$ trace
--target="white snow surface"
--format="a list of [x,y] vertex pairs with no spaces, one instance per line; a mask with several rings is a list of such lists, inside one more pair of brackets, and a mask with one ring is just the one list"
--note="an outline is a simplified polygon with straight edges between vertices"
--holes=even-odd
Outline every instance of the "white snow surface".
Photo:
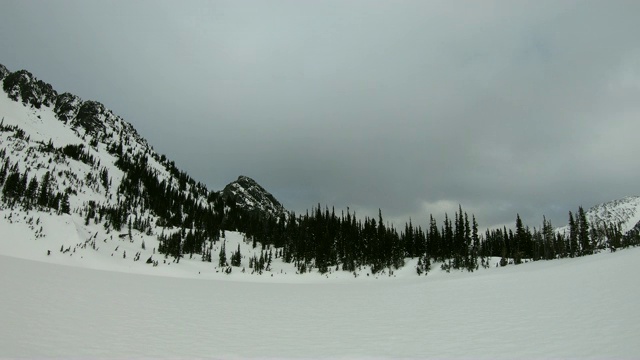
[[54,146],[59,147],[71,144],[77,144],[81,143],[80,136],[70,131],[69,127],[57,119],[52,107],[42,106],[41,110],[25,106],[20,102],[12,101],[3,90],[0,90],[0,116],[3,120],[5,125],[19,125],[34,141],[47,142],[51,140]]
[[[415,274],[416,259],[409,259],[402,269],[373,276],[366,267],[356,273],[331,270],[331,274],[295,274],[295,266],[274,258],[271,271],[252,275],[248,258],[263,251],[259,244],[255,249],[240,233],[227,232],[224,239],[213,246],[211,263],[187,255],[178,262],[152,252],[158,239],[133,230],[131,240],[126,231],[107,233],[102,224],[86,224],[78,214],[60,216],[46,212],[2,209],[0,215],[0,358],[26,357],[81,358],[347,358],[617,358],[639,358],[640,311],[637,305],[640,294],[640,249],[636,248],[578,258],[535,262],[501,268],[481,269],[475,273],[441,271],[437,262],[427,277]],[[221,243],[225,242],[227,258],[240,245],[243,265],[228,275],[216,266]],[[150,255],[160,263],[155,267],[144,262]],[[141,260],[133,261],[137,251]]]
[[[227,275],[215,272],[211,263],[185,259],[175,265],[154,267],[118,257],[81,256],[79,249],[75,255],[32,253],[31,260],[0,254],[0,357],[111,358],[371,358],[639,358],[640,311],[637,304],[640,297],[640,248],[579,258],[537,262],[467,273],[446,273],[435,270],[426,277],[417,277],[410,265],[393,278],[342,275],[332,280],[318,274],[296,275],[251,275],[237,272]],[[74,234],[72,220],[65,236],[81,239],[81,231]],[[22,239],[24,249],[45,239]],[[3,243],[13,234],[2,228]],[[227,238],[240,238],[239,234],[228,234]]]

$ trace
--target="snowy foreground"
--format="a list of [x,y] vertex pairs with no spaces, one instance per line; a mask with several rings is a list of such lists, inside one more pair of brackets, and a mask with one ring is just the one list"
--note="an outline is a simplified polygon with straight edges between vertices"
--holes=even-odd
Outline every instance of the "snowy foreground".
[[640,248],[581,258],[532,263],[469,273],[435,273],[427,277],[405,276],[382,280],[346,278],[306,283],[270,283],[257,276],[251,281],[181,278],[106,271],[0,256],[0,357],[119,357],[308,358],[452,358],[638,358],[640,354],[640,310],[637,303],[640,298]]

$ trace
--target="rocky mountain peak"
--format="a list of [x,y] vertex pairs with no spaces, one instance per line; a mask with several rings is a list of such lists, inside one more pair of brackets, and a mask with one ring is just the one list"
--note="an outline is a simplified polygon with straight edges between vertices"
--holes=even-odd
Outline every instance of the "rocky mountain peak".
[[0,80],[4,79],[10,72],[9,71],[4,65],[0,64]]
[[588,219],[592,224],[602,223],[621,224],[624,232],[634,228],[640,221],[640,196],[629,196],[624,198],[607,202],[602,204],[597,205],[589,209],[586,214]]
[[[601,204],[595,205],[585,212],[586,217],[590,225],[595,226],[604,224],[620,226],[621,232],[626,233],[634,228],[640,231],[640,196],[629,196],[621,199],[609,201]],[[560,233],[567,233],[569,230],[569,225],[558,227],[556,231]]]
[[[51,85],[35,78],[28,70],[22,70],[11,73],[7,72],[3,79],[3,89],[13,101],[22,101],[23,104],[32,106],[38,109],[42,106],[49,106],[54,105],[58,94]],[[8,70],[3,66],[4,70]]]
[[77,96],[67,92],[59,95],[56,100],[54,111],[57,115],[59,119],[65,123],[75,118],[82,103],[82,100]]
[[222,191],[222,196],[228,201],[234,201],[238,207],[252,211],[260,211],[274,216],[278,216],[286,212],[285,208],[281,204],[275,197],[250,177],[240,175],[237,180],[227,185]]
[[[100,214],[103,228],[119,231],[124,224],[146,233],[157,233],[158,228],[191,228],[197,235],[199,243],[192,250],[201,248],[203,239],[217,239],[220,229],[243,231],[248,225],[242,222],[242,215],[255,212],[277,216],[286,212],[281,204],[257,182],[246,176],[241,176],[220,192],[212,192],[179,169],[163,155],[157,154],[144,138],[139,135],[133,126],[98,101],[84,100],[73,94],[56,92],[51,85],[39,80],[28,71],[9,72],[4,66],[0,66],[2,88],[0,92],[0,193],[0,211],[7,203],[10,207],[21,206],[26,209],[53,210],[60,214],[71,215],[80,213],[88,219]],[[167,246],[174,251],[177,257],[181,248]]]
[[107,110],[101,103],[94,101],[86,101],[78,108],[76,116],[72,123],[73,127],[81,127],[85,129],[87,133],[94,134],[104,133],[106,128],[104,119],[107,114]]

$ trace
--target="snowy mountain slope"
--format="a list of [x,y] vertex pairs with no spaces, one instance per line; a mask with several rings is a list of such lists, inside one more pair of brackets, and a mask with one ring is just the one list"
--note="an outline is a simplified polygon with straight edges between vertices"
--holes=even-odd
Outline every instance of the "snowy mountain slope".
[[[158,177],[173,180],[177,185],[177,180],[171,178],[166,164],[160,164],[159,157],[152,148],[136,131],[131,125],[96,101],[84,101],[77,96],[67,93],[59,95],[51,89],[49,95],[36,95],[47,92],[39,87],[50,89],[50,85],[41,85],[42,82],[26,71],[22,70],[19,83],[21,87],[15,86],[11,87],[0,95],[0,115],[3,119],[5,125],[14,125],[25,131],[30,138],[36,142],[46,143],[50,141],[54,147],[63,147],[69,145],[90,145],[98,157],[102,158],[106,157],[106,163],[110,165],[115,164],[115,158],[109,149],[121,145],[124,153],[132,154],[148,153],[150,163],[158,172]],[[33,90],[25,90],[19,91],[19,88],[26,89],[33,88]],[[34,106],[34,102],[40,106]]]
[[[622,199],[610,201],[602,204],[596,205],[586,211],[586,215],[587,219],[591,225],[614,224],[620,226],[622,233],[626,233],[635,227],[640,223],[640,196],[630,196]],[[569,227],[565,226],[557,229],[558,233],[568,233]]]
[[[192,257],[194,252],[210,255],[221,247],[220,232],[225,224],[235,229],[241,228],[239,211],[285,211],[275,198],[252,180],[241,184],[251,183],[251,188],[229,193],[234,202],[227,207],[221,192],[209,191],[204,185],[196,182],[163,155],[158,155],[131,125],[96,101],[86,101],[70,93],[59,94],[50,86],[24,70],[12,73],[0,66],[3,91],[0,91],[0,224],[0,253],[25,258],[38,258],[47,253],[46,261],[78,264],[82,266],[104,268],[122,268],[121,264],[114,265],[109,258],[118,256],[131,262],[154,257],[155,266],[169,265],[172,261],[159,261],[159,250],[177,237],[182,251]],[[262,254],[259,247],[243,253],[260,258]],[[54,254],[62,253],[75,260],[54,260]],[[242,262],[248,267],[248,257]]]
[[[385,270],[374,275],[369,266],[363,266],[352,272],[330,270],[325,274],[311,271],[300,277],[296,264],[283,261],[281,249],[270,246],[255,245],[241,233],[225,231],[219,241],[207,243],[210,248],[203,254],[184,253],[179,259],[158,252],[161,243],[155,234],[151,235],[135,229],[118,231],[106,231],[103,224],[91,220],[88,224],[81,217],[65,214],[61,215],[51,212],[14,210],[0,208],[0,255],[49,263],[125,273],[199,279],[228,280],[248,282],[293,283],[341,282],[354,280],[361,281],[382,281],[416,277],[415,266],[418,259],[406,259],[407,267],[390,272]],[[220,254],[223,247],[228,264],[235,251],[241,253],[238,266],[219,266]],[[441,264],[435,263],[429,278],[437,278],[449,273],[439,268]],[[158,227],[158,231],[168,233],[180,230]],[[263,263],[262,270],[254,264]],[[211,259],[205,258],[207,253],[211,254]],[[491,261],[495,263],[500,260],[495,258]],[[150,258],[153,263],[146,263]]]
[[597,359],[637,359],[639,352],[640,313],[637,308],[640,286],[637,275],[640,271],[640,248],[612,253],[602,253],[586,257],[539,262],[472,273],[453,273],[443,277],[407,278],[381,282],[349,280],[311,284],[271,284],[272,277],[254,277],[255,282],[185,279],[117,273],[62,266],[0,256],[0,320],[0,358],[99,358],[288,358],[383,359],[387,358],[558,359],[582,358]]
[[[158,253],[160,243],[157,237],[133,229],[130,238],[127,230],[120,232],[106,232],[102,224],[85,224],[82,219],[72,215],[60,215],[34,211],[27,212],[3,209],[0,214],[0,235],[0,254],[12,257],[86,268],[129,273],[176,277],[210,279],[234,279],[253,281],[260,275],[248,266],[251,259],[264,257],[267,262],[269,251],[259,244],[253,249],[251,242],[245,242],[243,234],[232,232],[225,232],[225,237],[211,246],[212,262],[204,261],[202,255],[194,254],[186,254],[177,263],[175,258]],[[263,277],[270,277],[274,282],[290,281],[296,270],[294,265],[285,263],[276,255],[274,249],[271,249],[272,261],[268,270],[263,270]],[[224,243],[227,259],[240,247],[242,257],[240,266],[232,269],[232,274],[224,273],[230,267],[218,265],[220,250]],[[154,263],[147,263],[150,258]]]
[[94,148],[89,148],[88,152],[94,159],[93,164],[73,159],[53,150],[54,147],[60,149],[69,145],[84,144],[83,140],[78,133],[72,131],[61,122],[56,119],[54,114],[48,106],[38,109],[29,108],[9,99],[5,93],[0,93],[0,116],[5,126],[14,126],[18,129],[23,130],[24,135],[20,135],[20,131],[0,131],[0,140],[7,159],[17,164],[21,171],[29,171],[32,178],[41,179],[47,171],[53,174],[50,185],[52,189],[64,190],[68,189],[76,195],[70,198],[72,210],[81,207],[89,201],[104,203],[114,202],[114,198],[108,194],[114,194],[113,187],[105,187],[103,183],[94,180],[100,178],[100,172],[104,170],[108,172],[111,182],[117,185],[123,176],[122,172],[114,166],[115,158],[106,151],[104,144],[99,144]]
[[[0,94],[0,115],[5,126],[17,126],[33,141],[46,144],[50,142],[55,147],[63,147],[69,145],[82,145],[93,150],[92,155],[102,158],[106,156],[106,164],[112,165],[118,160],[114,156],[117,152],[127,154],[132,157],[143,155],[157,178],[183,190],[185,195],[192,194],[199,197],[200,204],[206,204],[210,193],[202,184],[197,184],[185,174],[180,174],[171,161],[156,153],[150,145],[136,131],[133,126],[96,101],[84,101],[78,96],[67,93],[59,94],[49,85],[36,78],[25,69],[11,74],[3,65],[0,77],[3,81],[4,93]],[[253,209],[248,204],[259,203],[270,210],[284,210],[281,204],[270,194],[254,181],[247,177],[248,181],[236,181],[229,186],[251,184],[233,197],[246,208],[260,211],[263,209]],[[180,175],[187,178],[186,184],[181,184]],[[252,197],[246,200],[241,198],[245,194]]]

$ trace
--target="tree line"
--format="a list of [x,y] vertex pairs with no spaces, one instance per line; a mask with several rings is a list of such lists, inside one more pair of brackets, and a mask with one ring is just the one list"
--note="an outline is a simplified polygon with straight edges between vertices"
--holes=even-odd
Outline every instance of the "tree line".
[[[640,244],[639,230],[622,233],[621,224],[590,224],[583,208],[579,207],[577,213],[569,212],[569,224],[567,232],[557,232],[549,220],[544,217],[541,228],[525,226],[517,213],[515,223],[515,230],[504,228],[487,229],[484,234],[479,234],[477,221],[474,215],[469,216],[460,206],[454,217],[444,214],[444,221],[440,224],[430,215],[428,229],[413,225],[411,220],[399,230],[384,222],[381,210],[377,219],[366,217],[362,221],[348,210],[337,215],[334,210],[319,205],[310,212],[297,217],[293,214],[275,219],[256,214],[246,225],[245,233],[249,240],[282,249],[284,262],[295,263],[300,273],[316,268],[321,274],[333,267],[337,270],[353,271],[368,266],[374,274],[384,269],[392,271],[404,265],[405,258],[418,258],[417,274],[427,274],[433,262],[439,262],[444,270],[476,270],[480,267],[503,266],[531,261],[546,260],[590,255],[605,250],[613,251]],[[490,258],[500,258],[496,264],[490,263]]]
[[70,214],[69,191],[58,192],[53,190],[51,183],[51,174],[48,170],[42,177],[32,176],[28,170],[21,171],[17,163],[12,163],[6,155],[6,151],[3,148],[0,152],[0,159],[4,160],[0,169],[0,187],[2,187],[2,201],[9,207],[21,206],[27,210],[34,209],[51,209],[56,211],[60,214]]
[[[590,224],[581,206],[575,214],[569,212],[569,224],[567,233],[557,233],[545,217],[540,228],[525,226],[516,214],[515,230],[504,228],[486,230],[485,234],[479,234],[476,216],[467,214],[460,206],[451,218],[447,213],[440,224],[430,215],[427,228],[414,225],[411,220],[399,229],[384,221],[381,210],[376,218],[368,217],[361,219],[348,209],[337,214],[335,209],[319,205],[299,216],[291,212],[276,216],[241,208],[218,193],[211,192],[175,167],[174,163],[150,150],[133,151],[122,138],[107,149],[117,160],[115,164],[125,174],[115,192],[116,201],[104,205],[89,200],[79,211],[87,224],[91,221],[104,224],[105,228],[120,231],[125,225],[151,235],[157,227],[170,229],[157,235],[160,241],[159,252],[178,259],[186,254],[199,255],[206,261],[211,261],[211,246],[220,239],[223,231],[241,231],[255,247],[259,242],[264,248],[273,247],[286,263],[294,263],[299,273],[318,270],[322,274],[332,269],[350,271],[368,267],[373,274],[386,269],[390,272],[403,266],[406,258],[418,258],[417,273],[427,274],[433,262],[439,262],[445,271],[465,269],[469,271],[491,266],[489,258],[500,258],[498,265],[518,264],[523,262],[589,255],[605,249],[611,250],[638,245],[640,237],[637,230],[623,234],[619,224]],[[36,206],[56,210],[60,213],[69,213],[69,196],[74,190],[55,191],[52,187],[50,171],[38,178],[11,161],[3,148],[0,158],[4,160],[0,169],[0,183],[3,201],[9,205],[20,204],[27,208]],[[106,192],[112,191],[109,173],[80,144],[56,148],[50,143],[41,145],[39,150],[83,162],[99,170],[96,175],[88,174],[85,185],[103,186]],[[149,163],[152,157],[169,171],[170,177],[164,177]],[[0,125],[0,131],[13,131],[15,137],[27,137],[21,129]],[[265,260],[255,259],[251,261],[261,270],[266,269]],[[231,265],[238,264],[239,249],[232,258]]]

